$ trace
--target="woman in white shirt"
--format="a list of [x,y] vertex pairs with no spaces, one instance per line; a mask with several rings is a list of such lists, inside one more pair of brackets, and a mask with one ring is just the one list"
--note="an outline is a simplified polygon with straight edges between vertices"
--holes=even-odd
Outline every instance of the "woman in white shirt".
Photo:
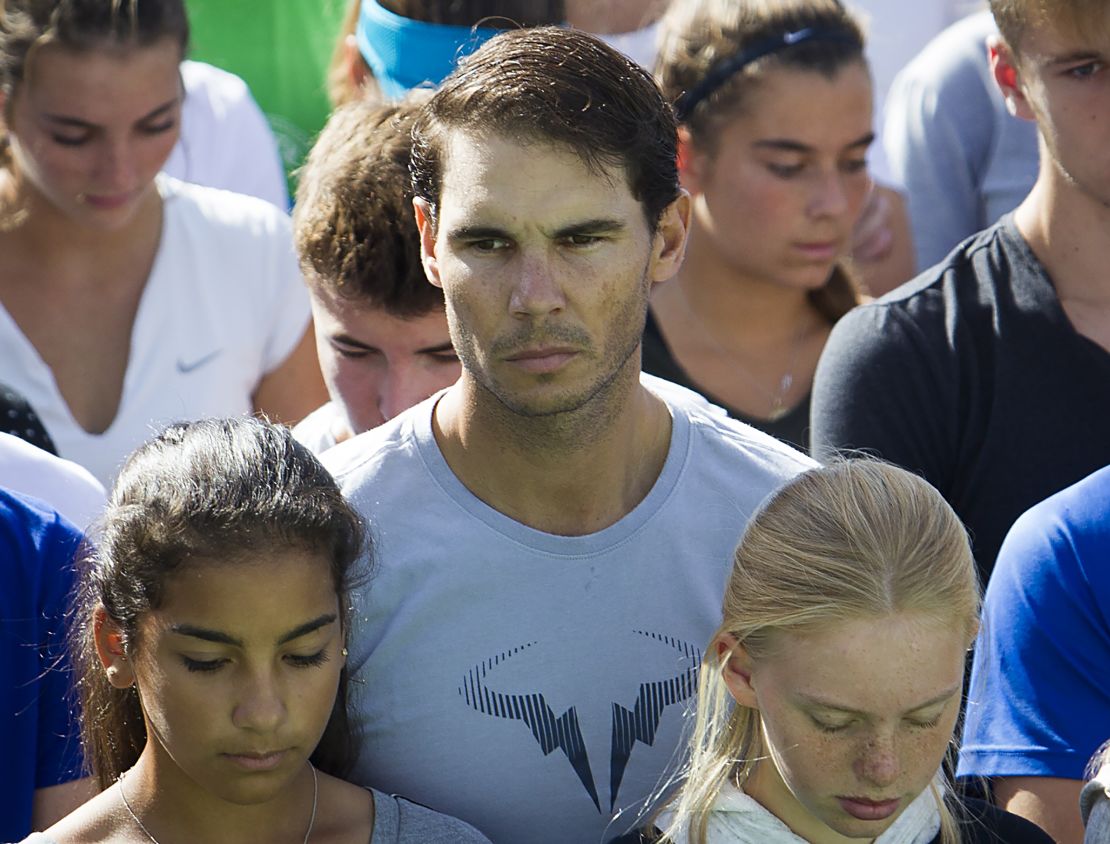
[[288,219],[268,203],[157,177],[177,138],[183,97],[179,69],[189,31],[182,0],[106,3],[93,0],[8,0],[0,13],[0,294],[0,377],[24,394],[39,413],[61,455],[84,465],[108,483],[122,458],[163,423],[176,419],[261,411],[292,422],[316,406],[325,397],[310,333],[307,299],[291,248]]

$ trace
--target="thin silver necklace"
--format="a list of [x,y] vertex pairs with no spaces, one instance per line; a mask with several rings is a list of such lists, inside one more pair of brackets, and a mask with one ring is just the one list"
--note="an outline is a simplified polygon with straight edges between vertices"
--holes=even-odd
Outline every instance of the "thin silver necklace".
[[697,315],[687,297],[684,289],[678,284],[678,295],[688,316],[707,341],[726,359],[731,359],[737,370],[750,384],[770,400],[771,406],[768,421],[777,421],[792,409],[785,404],[786,397],[794,383],[794,372],[801,347],[809,326],[809,321],[801,322],[792,344],[791,353],[787,368],[779,380],[776,390],[769,390],[752,375],[740,361],[736,353],[726,348],[719,342],[714,334]]
[[[317,811],[318,797],[318,777],[316,769],[310,761],[309,765],[313,776],[313,801],[310,819],[302,844],[308,844],[312,832]],[[153,836],[130,806],[123,788],[123,776],[117,782],[122,801],[126,811],[142,831],[153,844],[160,844],[157,839]]]

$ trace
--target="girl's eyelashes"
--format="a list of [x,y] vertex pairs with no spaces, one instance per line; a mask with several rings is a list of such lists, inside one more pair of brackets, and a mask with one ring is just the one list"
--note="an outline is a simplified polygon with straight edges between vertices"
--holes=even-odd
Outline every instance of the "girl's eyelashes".
[[86,143],[89,139],[88,135],[83,135],[74,137],[54,134],[50,136],[54,142],[62,146],[77,147]]
[[[324,664],[330,659],[330,655],[325,648],[315,653],[305,655],[295,654],[287,654],[284,658],[287,663],[298,668],[316,667]],[[183,655],[181,658],[186,669],[191,672],[213,672],[218,670],[230,661],[225,658],[219,658],[207,660],[200,660]]]
[[226,661],[225,659],[199,660],[182,655],[182,660],[187,670],[191,672],[211,672],[220,668]]
[[787,179],[797,176],[803,171],[803,164],[790,164],[768,163],[767,167],[771,173],[781,178]]
[[330,659],[330,655],[325,648],[313,654],[307,655],[299,655],[293,654],[287,655],[286,659],[292,664],[298,667],[314,667],[319,666],[325,663]]
[[162,123],[153,125],[143,126],[142,131],[149,135],[155,135],[164,133],[173,129],[176,125],[176,119],[172,119]]
[[811,720],[816,727],[823,732],[831,734],[841,732],[845,730],[850,726],[852,722],[846,722],[837,724],[826,722],[811,716]]
[[914,720],[909,722],[913,728],[927,729],[935,727],[939,724],[940,717],[939,715],[931,721]]

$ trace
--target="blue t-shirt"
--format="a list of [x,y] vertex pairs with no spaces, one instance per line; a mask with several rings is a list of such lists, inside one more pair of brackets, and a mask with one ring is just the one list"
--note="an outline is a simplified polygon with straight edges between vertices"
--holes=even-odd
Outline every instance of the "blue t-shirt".
[[983,629],[976,651],[970,687],[968,713],[957,775],[1057,777],[1080,780],[1091,754],[1110,737],[1110,470],[1107,466],[1028,510],[1014,525],[1004,542],[986,594]]
[[0,841],[18,840],[30,833],[32,801],[34,790],[63,783],[79,776],[80,766],[78,731],[65,644],[66,620],[74,574],[73,561],[83,536],[76,528],[42,502],[0,488],[0,758]]

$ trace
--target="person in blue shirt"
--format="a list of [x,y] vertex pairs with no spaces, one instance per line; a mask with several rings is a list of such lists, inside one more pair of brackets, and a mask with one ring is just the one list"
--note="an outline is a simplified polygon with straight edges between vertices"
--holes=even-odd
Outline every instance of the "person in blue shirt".
[[0,768],[0,841],[18,840],[34,829],[49,825],[87,797],[89,785],[80,778],[80,751],[65,648],[65,622],[73,576],[73,560],[82,542],[82,532],[40,501],[0,488],[0,744],[5,762]]

